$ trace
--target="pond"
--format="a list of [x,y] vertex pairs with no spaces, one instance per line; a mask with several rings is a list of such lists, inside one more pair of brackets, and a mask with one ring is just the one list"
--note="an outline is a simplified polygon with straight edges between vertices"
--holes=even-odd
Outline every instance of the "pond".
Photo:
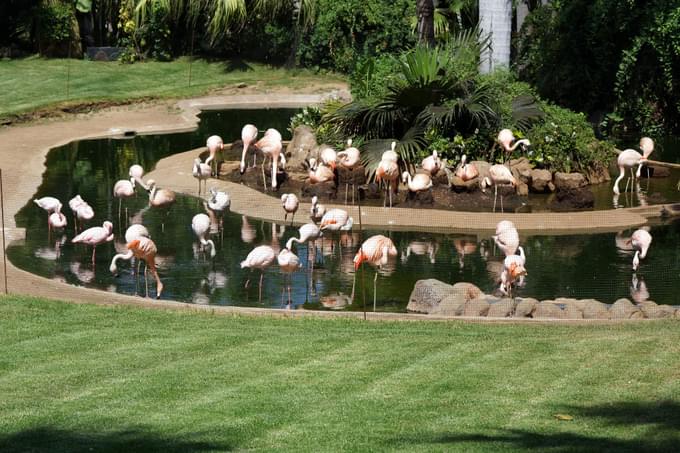
[[[122,239],[124,229],[117,221],[119,203],[110,196],[115,182],[126,175],[131,164],[138,163],[150,170],[161,157],[202,146],[207,136],[216,132],[226,138],[240,135],[240,127],[245,122],[271,125],[283,131],[293,110],[204,112],[198,131],[191,133],[145,136],[124,140],[86,140],[56,148],[49,153],[43,182],[34,197],[55,196],[64,202],[69,225],[64,235],[48,237],[45,213],[30,201],[17,215],[17,225],[26,228],[26,240],[9,246],[8,257],[16,266],[45,277],[83,286],[127,294],[145,294],[144,282],[136,277],[129,264],[122,262],[120,276],[113,277],[108,269],[111,258],[125,248]],[[297,234],[297,228],[259,221],[234,214],[226,215],[223,237],[214,236],[218,254],[212,261],[197,250],[197,242],[191,230],[191,218],[203,210],[196,198],[180,195],[169,216],[147,208],[147,198],[142,191],[126,205],[130,215],[146,225],[158,247],[159,272],[165,285],[163,298],[196,303],[263,307],[279,307],[287,305],[281,294],[282,278],[276,265],[266,271],[263,298],[258,301],[257,272],[252,273],[254,284],[244,290],[250,271],[241,269],[239,264],[257,244],[283,246],[289,237]],[[653,241],[650,252],[637,273],[636,285],[633,289],[632,252],[626,249],[625,239],[632,231],[591,235],[522,237],[529,275],[517,295],[541,299],[560,297],[594,298],[610,303],[621,297],[638,298],[645,292],[657,303],[676,304],[680,250],[680,223],[674,222],[652,228]],[[490,238],[476,234],[456,235],[385,231],[363,231],[363,238],[379,233],[390,236],[400,252],[394,265],[378,274],[378,310],[404,312],[412,287],[418,279],[434,278],[451,283],[462,281],[473,283],[489,294],[497,289],[502,257]],[[309,265],[292,277],[292,307],[361,310],[364,298],[371,304],[374,269],[368,267],[358,273],[357,297],[353,305],[348,305],[354,274],[352,259],[362,239],[356,230],[335,240],[328,236],[319,247],[313,272],[308,272]],[[90,248],[72,245],[73,221],[66,202],[78,193],[94,207],[96,217],[87,226],[101,225],[106,218],[114,221],[115,242],[98,247],[96,267],[92,269]],[[303,263],[307,263],[308,246],[301,246],[296,250]]]

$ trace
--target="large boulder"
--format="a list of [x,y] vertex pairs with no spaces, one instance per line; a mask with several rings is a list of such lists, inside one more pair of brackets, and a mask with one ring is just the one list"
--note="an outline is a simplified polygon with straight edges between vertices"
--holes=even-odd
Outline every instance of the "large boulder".
[[541,193],[551,191],[552,184],[552,174],[549,170],[539,169],[533,169],[530,174],[531,184],[531,190],[534,192]]
[[513,176],[517,179],[518,183],[523,183],[527,185],[531,182],[532,167],[529,161],[526,157],[520,157],[522,158],[514,159],[509,161],[509,166],[512,172]]
[[580,173],[570,173],[556,172],[554,175],[554,183],[557,190],[569,190],[578,189],[587,185],[587,181],[584,175]]
[[675,316],[676,310],[674,307],[667,305],[659,305],[652,301],[646,301],[639,304],[639,308],[640,307],[645,317],[652,319],[671,318]]
[[331,200],[335,200],[337,197],[337,187],[334,181],[331,181],[319,183],[310,183],[308,179],[304,183],[301,189],[301,196],[310,198],[316,196],[321,200],[326,201]]
[[614,304],[610,307],[609,311],[611,319],[628,319],[633,318],[634,313],[640,313],[640,309],[634,305],[631,301],[625,298],[621,298],[614,302]]
[[453,286],[435,279],[417,280],[410,297],[407,310],[411,312],[430,313],[438,307],[443,299],[453,292]]
[[567,211],[593,209],[594,205],[594,195],[589,188],[580,188],[578,189],[574,189],[558,190],[550,205],[550,208],[555,211]]
[[434,203],[434,198],[432,189],[430,189],[414,192],[407,190],[403,207],[409,207],[413,208],[426,207],[432,206]]
[[586,175],[586,178],[589,184],[598,184],[606,182],[612,180],[609,171],[606,165],[599,164],[589,169]]
[[464,307],[463,314],[465,316],[475,317],[486,316],[490,308],[490,305],[485,296],[481,296],[470,300],[466,302]]
[[510,298],[503,298],[490,305],[487,315],[487,317],[500,318],[510,317],[512,315],[515,308],[515,301]]
[[[450,316],[459,316],[465,313],[468,302],[474,300],[480,300],[485,298],[484,293],[477,287],[470,283],[460,282],[450,287],[450,291],[441,301],[438,307],[434,308],[430,313]],[[469,310],[473,309],[470,306]],[[488,311],[488,302],[487,309]]]
[[593,299],[584,299],[583,318],[586,319],[610,319],[609,307],[610,306],[606,304]]
[[305,161],[313,150],[317,148],[316,137],[311,127],[304,125],[300,125],[294,129],[293,136],[286,149],[287,164],[288,168],[295,170],[301,170]]
[[542,301],[536,304],[535,308],[531,316],[536,319],[565,319],[565,312],[553,301],[547,300],[546,301]]
[[524,317],[530,317],[535,309],[536,305],[540,302],[533,298],[518,298],[519,302],[516,305],[515,309],[514,316],[519,318]]

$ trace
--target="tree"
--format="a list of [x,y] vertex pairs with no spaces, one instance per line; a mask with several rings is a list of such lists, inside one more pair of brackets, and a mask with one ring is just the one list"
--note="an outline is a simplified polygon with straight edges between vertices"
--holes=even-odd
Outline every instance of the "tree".
[[418,42],[421,44],[430,45],[434,45],[435,41],[434,16],[435,9],[434,7],[433,0],[417,0],[416,3],[417,21],[418,25],[417,24]]
[[479,0],[479,17],[482,36],[489,36],[491,44],[486,53],[482,54],[480,64],[480,71],[483,73],[492,73],[496,67],[502,66],[509,67],[510,61],[510,51],[512,20],[512,0]]

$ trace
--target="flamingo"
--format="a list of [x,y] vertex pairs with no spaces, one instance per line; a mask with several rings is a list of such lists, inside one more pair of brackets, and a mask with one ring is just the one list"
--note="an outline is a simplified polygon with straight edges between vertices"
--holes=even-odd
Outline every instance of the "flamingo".
[[641,175],[641,170],[642,166],[648,159],[654,148],[654,143],[652,139],[648,137],[643,137],[640,141],[640,147],[643,152],[642,154],[632,149],[626,149],[619,154],[617,158],[617,163],[620,173],[615,181],[613,191],[617,195],[620,193],[619,188],[619,182],[624,177],[626,169],[630,169],[631,174],[630,179],[626,181],[626,186],[624,191],[627,191],[628,184],[630,180],[634,179],[633,174],[633,167],[638,166],[637,172],[635,173],[635,177],[639,178]]
[[526,139],[517,140],[511,147],[511,143],[516,139],[510,129],[504,129],[499,132],[497,139],[499,143],[500,143],[506,153],[509,154],[513,152],[517,147],[521,145],[526,146],[530,146],[530,140]]
[[[138,184],[146,190],[147,190],[147,186],[142,179],[144,175],[144,170],[142,166],[137,164],[133,164],[129,169],[129,177],[134,179],[137,184]],[[134,188],[134,183],[133,186]]]
[[244,214],[242,217],[241,236],[241,240],[246,243],[251,243],[255,240],[256,236],[256,232],[254,227],[250,224],[246,216]]
[[303,244],[308,243],[308,259],[310,259],[311,255],[309,251],[313,250],[316,255],[316,250],[315,241],[321,237],[322,237],[322,233],[320,229],[316,224],[312,223],[308,223],[301,226],[299,230],[299,238],[293,237],[288,240],[286,244],[286,248],[292,250],[293,243]]
[[326,212],[326,206],[318,203],[318,196],[313,196],[311,201],[312,203],[310,210],[310,218],[316,223],[320,222],[323,218]]
[[81,226],[83,221],[91,220],[94,216],[94,212],[92,208],[88,203],[84,201],[80,195],[77,195],[69,201],[69,206],[74,214],[74,227],[77,234],[78,228],[78,224],[80,220]]
[[103,243],[112,241],[114,239],[113,228],[113,224],[109,221],[105,221],[102,227],[93,227],[86,230],[73,238],[71,242],[74,243],[81,243],[93,246],[92,259],[92,263],[94,268],[96,253],[96,246]]
[[[516,181],[509,168],[504,165],[498,164],[490,166],[489,175],[483,178],[481,184],[482,191],[485,192],[487,187],[493,184],[495,189],[495,193],[493,210],[495,213],[496,202],[498,195],[498,185],[503,184],[511,184],[514,188],[516,185]],[[501,194],[501,212],[503,212],[503,197]]]
[[[383,154],[383,158],[380,162],[376,171],[376,181],[380,183],[383,179],[387,181],[386,190],[383,207],[386,207],[388,195],[389,193],[389,206],[392,207],[392,191],[397,192],[398,190],[397,182],[399,177],[399,168],[396,159],[392,158],[397,155],[392,151],[387,151]],[[394,156],[390,153],[394,153]]]
[[[52,230],[59,230],[65,228],[67,224],[67,220],[65,215],[60,212],[54,212],[48,216],[48,236],[50,236]],[[55,247],[58,256],[60,253],[60,244],[58,240]]]
[[418,192],[428,190],[431,188],[433,184],[430,175],[426,173],[418,173],[412,177],[409,172],[406,171],[402,173],[402,182],[406,183],[408,188],[410,192]]
[[[169,212],[170,207],[174,204],[176,200],[176,196],[174,192],[170,190],[166,189],[157,189],[155,180],[151,179],[147,183],[150,191],[149,194],[149,206],[154,207],[167,208],[166,217]],[[162,230],[164,230],[164,222],[162,222]]]
[[[116,182],[113,188],[113,196],[119,199],[119,203],[118,218],[120,223],[121,212],[122,198],[132,198],[135,194],[135,178],[131,176],[130,180],[123,179]],[[127,205],[126,208],[126,218],[128,217],[127,212]]]
[[[272,190],[276,190],[277,186],[277,176],[279,157],[282,161],[282,166],[285,166],[285,158],[281,152],[282,150],[282,139],[280,133],[275,129],[268,129],[265,133],[264,137],[256,143],[256,147],[260,149],[265,155],[265,161],[267,156],[272,160],[271,180]],[[266,181],[264,170],[265,165],[263,161],[262,167],[263,183],[265,191],[267,190]]]
[[454,239],[453,243],[459,258],[459,266],[461,273],[464,268],[465,263],[464,259],[466,255],[474,253],[477,249],[477,243],[476,239],[472,239],[468,237],[461,237],[463,238]]
[[320,225],[320,230],[339,231],[347,231],[351,229],[353,225],[353,218],[348,215],[347,211],[338,208],[327,211],[323,216]]
[[282,298],[283,298],[284,286],[286,286],[286,276],[288,276],[289,282],[287,286],[288,292],[288,303],[291,304],[291,289],[292,273],[298,270],[302,267],[298,257],[288,246],[282,249],[277,256],[277,260],[280,270],[283,274]]
[[[245,160],[249,146],[256,140],[258,133],[258,129],[254,125],[250,124],[246,124],[242,129],[241,134],[241,138],[243,143],[242,158],[240,164],[240,173],[243,174],[246,168]],[[253,168],[256,164],[256,155],[254,152],[253,161]]]
[[210,239],[206,239],[207,236],[210,230],[211,221],[208,215],[201,213],[194,215],[192,222],[192,229],[196,235],[200,242],[203,248],[210,246],[210,254],[211,258],[214,258],[216,254],[215,246],[214,242]]
[[[344,150],[337,153],[337,158],[341,166],[348,170],[351,174],[351,178],[353,189],[352,195],[353,195],[352,199],[353,205],[354,203],[355,192],[354,173],[355,169],[360,165],[360,152],[357,148],[352,146],[352,140],[351,138],[347,140],[347,148]],[[345,203],[347,205],[348,185],[346,182]]]
[[206,165],[210,165],[211,175],[213,174],[212,167],[214,161],[215,167],[214,173],[217,177],[218,171],[216,155],[218,151],[223,151],[224,147],[223,141],[221,137],[217,135],[213,135],[208,138],[206,142],[206,146],[209,152],[209,155],[205,162]]
[[[48,219],[48,223],[50,214],[57,212],[61,212],[62,207],[62,203],[56,198],[47,196],[48,197],[43,197],[39,199],[33,199],[34,203],[47,212]],[[49,228],[49,222],[48,225]]]
[[[273,263],[277,256],[272,246],[262,245],[253,249],[247,256],[245,260],[240,263],[241,268],[259,269],[261,271],[259,285],[259,299],[261,302],[262,296],[262,284],[264,271]],[[245,288],[249,286],[250,279],[248,279],[245,284]]]
[[321,183],[335,180],[335,174],[331,168],[323,164],[318,162],[315,158],[310,158],[309,161],[310,168],[309,173],[309,179],[312,184]]
[[[382,235],[374,235],[367,239],[361,246],[354,258],[354,265],[355,271],[354,282],[356,282],[356,272],[364,261],[375,267],[381,268],[387,264],[389,259],[397,256],[397,250],[392,240]],[[377,292],[377,281],[378,271],[374,276],[374,290],[373,294],[374,298],[374,311],[376,310]],[[353,300],[355,283],[353,286],[352,295],[351,299]]]
[[510,221],[500,221],[496,228],[496,234],[492,236],[494,241],[506,256],[514,255],[519,247],[519,235],[517,230]]
[[466,155],[461,156],[461,161],[455,172],[455,175],[465,182],[476,178],[479,174],[477,167],[471,163],[466,163]]
[[433,154],[422,160],[421,167],[433,177],[439,172],[442,166],[441,160],[438,156],[437,150],[433,150]]
[[291,226],[294,220],[295,213],[297,212],[299,206],[299,202],[298,198],[295,194],[290,193],[284,194],[281,197],[282,206],[285,212],[284,222],[286,222],[288,214],[292,214],[291,222]]
[[382,154],[381,160],[385,160],[392,161],[396,163],[398,162],[399,157],[395,150],[396,150],[397,141],[393,141],[391,144],[391,149],[386,151]]
[[223,217],[225,212],[229,211],[231,202],[230,196],[224,191],[219,191],[215,188],[211,188],[210,191],[211,196],[208,200],[207,207],[219,217],[219,225],[221,232],[223,228]]
[[522,278],[528,274],[525,267],[525,258],[522,251],[522,255],[510,255],[506,257],[503,264],[504,268],[501,274],[501,282],[500,289],[503,294],[510,296],[513,285],[517,279],[524,279]]
[[652,237],[650,233],[644,229],[637,229],[632,235],[630,241],[632,246],[635,251],[633,262],[633,270],[635,271],[639,268],[640,259],[644,259],[647,254],[652,241]]
[[144,260],[146,264],[145,272],[146,294],[148,298],[148,283],[146,277],[147,268],[152,274],[156,281],[157,288],[156,299],[160,298],[164,286],[157,272],[155,260],[157,252],[157,248],[154,242],[148,237],[141,236],[128,242],[126,246],[129,251],[125,254],[118,254],[114,256],[110,265],[110,271],[114,276],[118,276],[118,269],[115,263],[120,259],[129,260],[133,257],[140,260]]
[[207,183],[207,179],[209,179],[211,175],[211,167],[207,163],[202,163],[200,158],[195,158],[194,160],[192,172],[192,176],[198,180],[198,194],[200,197],[201,189],[201,181],[204,181],[204,187]]
[[321,150],[319,155],[321,162],[326,166],[330,167],[334,171],[336,167],[337,163],[337,152],[333,148],[326,146]]

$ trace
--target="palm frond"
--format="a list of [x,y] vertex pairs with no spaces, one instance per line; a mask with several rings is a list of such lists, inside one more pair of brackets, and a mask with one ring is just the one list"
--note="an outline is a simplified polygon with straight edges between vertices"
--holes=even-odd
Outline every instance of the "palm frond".
[[529,95],[522,95],[515,98],[511,103],[512,109],[512,117],[518,129],[527,132],[532,127],[533,123],[545,116],[545,112],[542,111],[539,105],[534,97]]

